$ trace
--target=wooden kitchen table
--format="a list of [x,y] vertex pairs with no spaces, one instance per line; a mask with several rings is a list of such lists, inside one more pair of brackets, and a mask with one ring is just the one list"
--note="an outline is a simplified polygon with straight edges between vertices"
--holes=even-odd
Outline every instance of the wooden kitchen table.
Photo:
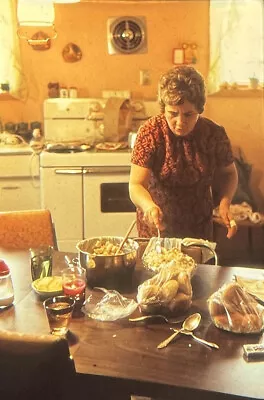
[[[195,341],[188,336],[180,336],[166,348],[160,350],[156,348],[157,344],[171,334],[168,324],[159,322],[151,323],[142,323],[129,322],[127,318],[114,322],[101,322],[85,317],[73,319],[70,326],[71,332],[69,339],[70,349],[73,355],[78,376],[78,392],[75,399],[126,399],[132,394],[167,399],[234,399],[247,398],[264,399],[264,362],[247,362],[243,357],[242,345],[248,343],[259,343],[263,335],[239,335],[217,329],[212,323],[209,316],[206,299],[225,282],[231,281],[233,274],[264,279],[263,270],[231,267],[218,267],[211,265],[199,265],[192,280],[194,296],[192,305],[188,313],[200,312],[202,316],[201,324],[196,330],[196,335],[220,345],[220,350],[212,349]],[[0,258],[4,258],[10,267],[14,284],[15,298],[14,306],[0,312],[0,329],[45,334],[49,332],[48,324],[42,302],[32,290],[29,259],[28,252],[8,252],[0,250]],[[54,256],[54,274],[65,268],[64,253],[56,252]],[[135,275],[135,286],[144,278],[143,270],[138,264]],[[128,295],[135,298],[136,290]],[[138,310],[133,313],[133,317],[140,315]],[[87,297],[92,293],[87,289]]]

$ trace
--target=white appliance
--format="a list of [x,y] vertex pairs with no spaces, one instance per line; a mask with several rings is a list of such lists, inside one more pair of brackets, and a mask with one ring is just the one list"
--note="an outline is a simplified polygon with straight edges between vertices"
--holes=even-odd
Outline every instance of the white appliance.
[[[43,151],[40,156],[41,207],[50,209],[55,224],[59,250],[64,251],[76,251],[76,243],[85,238],[104,235],[112,235],[123,236],[135,217],[135,209],[129,198],[128,187],[131,151],[129,149],[114,151],[97,151],[93,148],[88,151],[79,152],[61,153]],[[102,140],[103,111],[106,99],[47,99],[44,105],[44,131],[46,141],[58,142],[83,141],[93,143]],[[133,124],[138,126],[158,109],[157,102],[136,102],[134,106]],[[138,236],[135,229],[130,236]]]

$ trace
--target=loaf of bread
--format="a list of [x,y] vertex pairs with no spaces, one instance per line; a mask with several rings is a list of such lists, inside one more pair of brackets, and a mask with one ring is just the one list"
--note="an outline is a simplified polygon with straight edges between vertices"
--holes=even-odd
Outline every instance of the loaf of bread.
[[141,284],[138,289],[137,300],[142,311],[151,314],[172,314],[170,315],[178,314],[187,310],[191,306],[192,300],[192,292],[191,279],[189,273],[177,270],[173,266],[161,268],[160,272],[153,277]]
[[210,315],[214,323],[218,328],[237,333],[258,333],[264,328],[264,308],[243,288],[237,282],[233,282],[224,284],[224,285],[208,299],[208,306]]

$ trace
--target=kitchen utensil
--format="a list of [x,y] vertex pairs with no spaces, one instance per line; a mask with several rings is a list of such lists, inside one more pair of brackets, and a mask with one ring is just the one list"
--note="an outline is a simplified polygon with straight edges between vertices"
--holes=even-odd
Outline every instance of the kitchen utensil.
[[158,227],[157,229],[158,233],[158,237],[157,237],[155,245],[155,249],[158,254],[161,254],[162,251],[161,246],[160,231]]
[[135,241],[129,238],[124,245],[122,254],[114,255],[94,254],[94,248],[97,242],[100,241],[109,242],[116,246],[120,245],[124,237],[110,236],[100,236],[83,240],[77,243],[78,256],[81,266],[86,269],[87,285],[92,288],[96,286],[103,287],[110,289],[123,290],[130,287],[132,282],[132,278],[136,263],[139,244]]
[[187,248],[192,246],[197,247],[202,249],[203,248],[207,250],[209,250],[209,252],[211,252],[215,262],[215,265],[218,265],[218,257],[211,243],[206,241],[206,240],[191,238],[184,238],[182,241],[182,245]]
[[129,235],[133,228],[136,223],[136,220],[134,220],[129,227],[124,237],[124,238],[120,244],[115,254],[116,255],[117,255],[122,252],[121,251]]
[[155,315],[147,315],[135,318],[130,318],[129,321],[132,322],[137,322],[154,319],[163,319],[166,323],[173,324],[177,324],[183,321],[184,321],[185,317],[180,318],[176,320],[169,320],[166,316],[157,314]]
[[72,264],[70,259],[66,254],[65,257],[64,256],[66,262],[68,265],[69,266]]
[[[215,343],[207,341],[194,335],[192,331],[190,330],[181,329],[180,333],[187,335],[189,335],[193,337],[196,341],[211,347],[217,349],[219,349],[219,346]],[[171,328],[172,329],[176,332],[178,333],[178,330]]]
[[195,313],[186,318],[182,325],[182,328],[178,330],[174,330],[176,331],[170,336],[159,344],[157,347],[159,349],[166,347],[178,334],[182,332],[182,330],[189,331],[191,331],[197,328],[201,320],[201,316],[199,313]]

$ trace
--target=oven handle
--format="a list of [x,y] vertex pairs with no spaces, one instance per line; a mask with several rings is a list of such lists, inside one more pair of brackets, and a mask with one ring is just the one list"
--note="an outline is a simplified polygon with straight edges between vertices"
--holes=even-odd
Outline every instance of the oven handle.
[[130,166],[100,166],[96,167],[85,167],[83,170],[83,174],[106,174],[121,173],[125,173],[129,174],[130,172]]
[[76,169],[72,168],[67,168],[69,169],[55,169],[55,174],[72,175],[82,174],[82,169],[80,168]]

